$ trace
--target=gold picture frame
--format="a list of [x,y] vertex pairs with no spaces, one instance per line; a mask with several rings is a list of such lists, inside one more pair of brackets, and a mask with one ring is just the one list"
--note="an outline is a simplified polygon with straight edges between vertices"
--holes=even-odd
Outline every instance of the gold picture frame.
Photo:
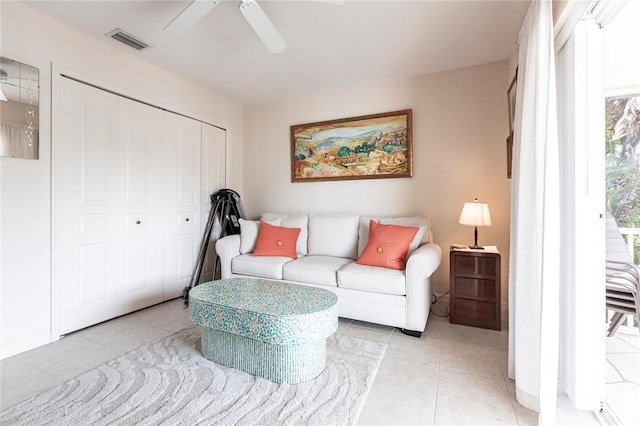
[[512,133],[514,129],[515,121],[516,98],[517,86],[517,78],[518,68],[516,68],[516,71],[511,83],[507,91],[508,108],[509,118],[509,133]]
[[513,145],[515,122],[516,97],[517,89],[517,81],[518,67],[507,91],[509,122],[509,135],[506,140],[507,154],[507,178],[512,178]]
[[511,180],[512,174],[512,168],[513,146],[513,132],[511,132],[506,141],[507,147],[507,178]]
[[403,110],[318,122],[295,125],[290,128],[291,144],[291,178],[293,183],[321,181],[412,177],[412,109]]

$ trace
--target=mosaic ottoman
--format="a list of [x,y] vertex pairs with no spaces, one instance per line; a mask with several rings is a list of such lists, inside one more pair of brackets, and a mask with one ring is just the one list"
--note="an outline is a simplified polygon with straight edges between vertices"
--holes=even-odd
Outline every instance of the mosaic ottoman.
[[338,326],[337,307],[337,296],[329,290],[261,279],[235,278],[202,283],[189,291],[189,309],[193,322],[201,327],[202,337],[202,353],[208,360],[280,383],[298,383],[311,380],[323,372],[326,361],[326,339],[336,331]]

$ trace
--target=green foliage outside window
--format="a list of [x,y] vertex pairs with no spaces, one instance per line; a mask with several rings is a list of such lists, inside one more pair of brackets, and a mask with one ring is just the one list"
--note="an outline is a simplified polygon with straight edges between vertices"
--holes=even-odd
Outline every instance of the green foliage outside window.
[[[629,96],[625,97],[614,97],[605,99],[605,111],[606,127],[605,132],[606,154],[606,191],[607,207],[616,220],[619,227],[640,228],[640,146],[640,96]],[[640,247],[634,241],[634,260],[636,264],[640,264]]]

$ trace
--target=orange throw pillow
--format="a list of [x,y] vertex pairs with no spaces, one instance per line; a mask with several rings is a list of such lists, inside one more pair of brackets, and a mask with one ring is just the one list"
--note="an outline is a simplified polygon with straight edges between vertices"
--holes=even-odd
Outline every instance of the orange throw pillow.
[[253,252],[253,256],[280,256],[284,257],[297,258],[296,249],[297,240],[301,230],[300,228],[289,228],[272,225],[260,219],[260,226],[255,248]]
[[370,223],[369,240],[367,245],[356,262],[357,264],[382,267],[393,269],[404,270],[406,266],[406,258],[410,244],[418,231],[420,227],[410,227],[395,225],[382,225],[371,219]]

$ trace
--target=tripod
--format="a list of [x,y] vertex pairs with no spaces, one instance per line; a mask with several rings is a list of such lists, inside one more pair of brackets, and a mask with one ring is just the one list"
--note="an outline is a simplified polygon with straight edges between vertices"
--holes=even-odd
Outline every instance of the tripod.
[[[189,290],[198,285],[200,280],[202,271],[205,261],[212,236],[216,240],[225,236],[240,233],[239,217],[245,219],[246,215],[239,194],[231,189],[220,189],[210,196],[212,206],[208,218],[201,243],[188,286],[184,287],[183,294],[185,306],[189,303]],[[214,279],[216,274],[218,263],[218,257],[214,254],[213,269]],[[216,220],[220,223],[218,231],[214,236],[214,231]]]

